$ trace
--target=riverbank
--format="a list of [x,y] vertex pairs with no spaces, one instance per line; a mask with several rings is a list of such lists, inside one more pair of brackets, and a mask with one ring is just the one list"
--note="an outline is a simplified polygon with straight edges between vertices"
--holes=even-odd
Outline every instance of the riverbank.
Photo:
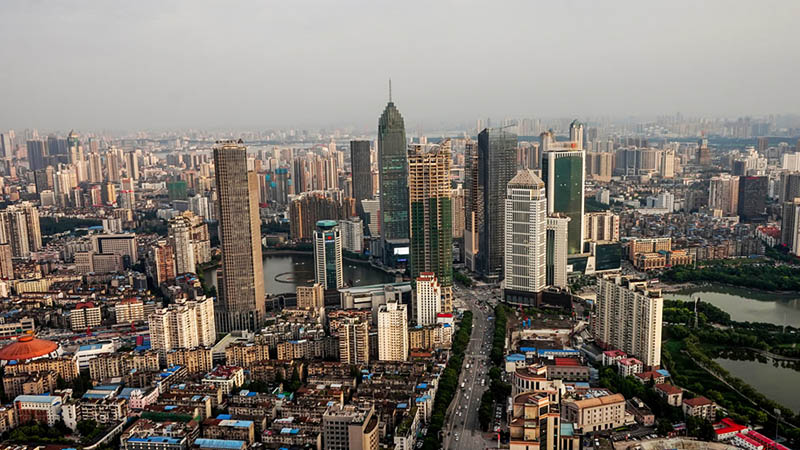
[[662,293],[675,294],[689,294],[700,291],[707,290],[717,290],[727,293],[726,289],[732,292],[745,292],[754,294],[765,300],[773,300],[775,296],[790,298],[800,298],[800,292],[789,290],[769,290],[744,286],[717,281],[693,282],[684,282],[676,283],[664,281],[660,281],[658,286],[662,291]]

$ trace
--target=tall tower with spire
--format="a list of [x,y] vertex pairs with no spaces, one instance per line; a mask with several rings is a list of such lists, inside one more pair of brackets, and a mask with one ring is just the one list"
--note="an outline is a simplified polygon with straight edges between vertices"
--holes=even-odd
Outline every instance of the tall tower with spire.
[[391,97],[391,79],[389,85],[389,101],[379,119],[378,128],[378,167],[379,173],[381,233],[383,244],[383,260],[386,265],[396,268],[403,268],[407,266],[409,255],[409,209],[407,144],[403,117],[394,104]]

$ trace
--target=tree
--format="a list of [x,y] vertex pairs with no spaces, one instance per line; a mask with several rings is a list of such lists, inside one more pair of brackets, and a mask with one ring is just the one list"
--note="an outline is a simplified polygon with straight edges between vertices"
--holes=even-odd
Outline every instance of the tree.
[[659,435],[663,436],[667,436],[673,431],[673,427],[669,420],[663,418],[658,420],[656,430]]
[[82,420],[77,423],[77,431],[83,436],[89,436],[94,432],[97,427],[96,421],[92,420]]

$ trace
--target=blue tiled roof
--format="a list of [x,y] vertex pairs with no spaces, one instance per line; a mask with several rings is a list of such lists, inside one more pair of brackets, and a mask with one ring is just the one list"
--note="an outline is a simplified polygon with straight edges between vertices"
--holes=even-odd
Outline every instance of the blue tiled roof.
[[194,443],[196,447],[203,448],[228,449],[239,449],[247,446],[245,442],[246,441],[232,440],[214,439],[202,438],[197,438]]

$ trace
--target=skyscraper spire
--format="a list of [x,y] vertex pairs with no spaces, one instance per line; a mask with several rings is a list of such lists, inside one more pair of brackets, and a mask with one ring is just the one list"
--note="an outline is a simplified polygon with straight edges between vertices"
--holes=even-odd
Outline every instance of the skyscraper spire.
[[389,78],[389,101],[391,104],[392,100],[392,91],[391,82],[391,78]]

